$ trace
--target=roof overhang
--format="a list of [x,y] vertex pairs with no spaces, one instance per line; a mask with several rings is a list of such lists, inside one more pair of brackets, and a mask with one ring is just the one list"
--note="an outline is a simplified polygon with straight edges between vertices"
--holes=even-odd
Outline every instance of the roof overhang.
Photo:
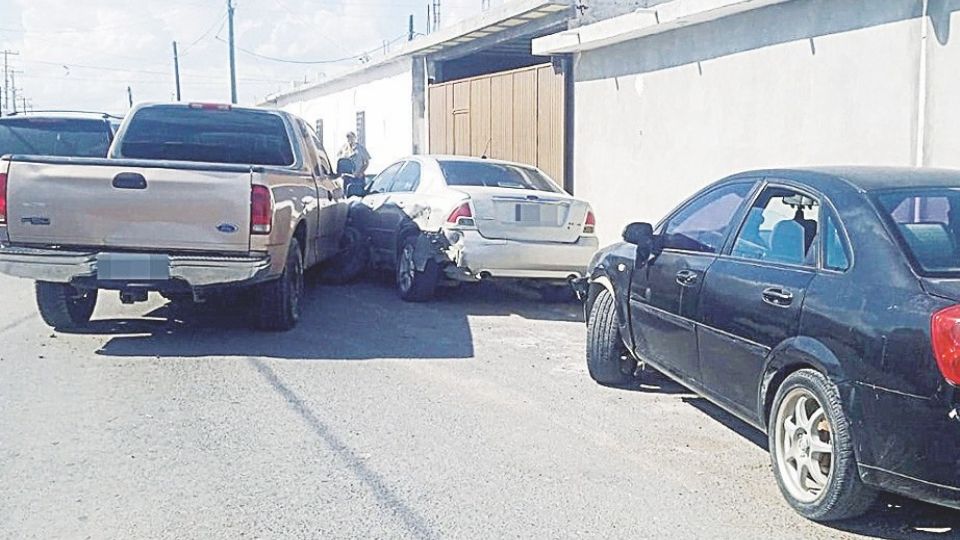
[[711,21],[773,5],[785,3],[793,0],[674,0],[649,9],[641,9],[631,13],[533,40],[533,54],[544,56],[575,53],[605,47],[619,43]]
[[356,78],[367,72],[372,72],[379,66],[395,62],[405,57],[423,56],[433,60],[439,60],[464,56],[517,37],[528,35],[565,21],[572,15],[572,0],[513,0],[484,12],[480,15],[450,26],[409,42],[396,51],[375,62],[357,68],[334,78],[268,96],[264,104],[273,105],[297,96],[332,84],[345,77]]

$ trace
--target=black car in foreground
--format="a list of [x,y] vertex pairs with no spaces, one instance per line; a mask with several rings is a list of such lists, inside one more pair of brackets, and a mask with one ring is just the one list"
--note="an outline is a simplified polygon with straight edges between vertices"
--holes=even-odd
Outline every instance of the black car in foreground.
[[587,358],[590,375],[601,384],[616,386],[628,383],[647,363],[768,434],[774,473],[784,497],[800,514],[817,521],[843,520],[867,512],[878,489],[960,509],[960,214],[960,171],[898,168],[825,168],[756,171],[731,176],[697,193],[656,226],[637,222],[624,230],[624,242],[599,251],[591,265],[588,287],[583,288],[588,328]]

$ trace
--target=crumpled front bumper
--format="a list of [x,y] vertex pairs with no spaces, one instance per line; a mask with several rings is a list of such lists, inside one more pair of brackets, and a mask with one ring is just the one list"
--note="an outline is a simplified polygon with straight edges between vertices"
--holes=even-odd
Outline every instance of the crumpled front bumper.
[[[0,273],[40,281],[68,283],[76,279],[97,277],[97,262],[100,251],[76,251],[0,246]],[[253,257],[169,255],[169,279],[184,281],[192,287],[214,286],[249,281],[264,277],[270,270],[270,257],[266,255]]]

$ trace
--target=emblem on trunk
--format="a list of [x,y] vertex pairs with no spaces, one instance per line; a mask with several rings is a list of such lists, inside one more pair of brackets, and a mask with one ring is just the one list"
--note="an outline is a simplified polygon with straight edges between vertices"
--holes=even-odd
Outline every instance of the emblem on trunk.
[[236,233],[239,229],[239,227],[233,224],[223,223],[217,226],[217,230],[225,234],[229,234]]

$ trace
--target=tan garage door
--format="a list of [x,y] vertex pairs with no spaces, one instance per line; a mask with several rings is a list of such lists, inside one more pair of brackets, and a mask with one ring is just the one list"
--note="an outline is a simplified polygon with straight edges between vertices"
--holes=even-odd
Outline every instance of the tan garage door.
[[548,64],[430,86],[429,99],[430,152],[436,154],[451,154],[488,157],[537,165],[559,183],[563,185],[564,99],[563,75]]

